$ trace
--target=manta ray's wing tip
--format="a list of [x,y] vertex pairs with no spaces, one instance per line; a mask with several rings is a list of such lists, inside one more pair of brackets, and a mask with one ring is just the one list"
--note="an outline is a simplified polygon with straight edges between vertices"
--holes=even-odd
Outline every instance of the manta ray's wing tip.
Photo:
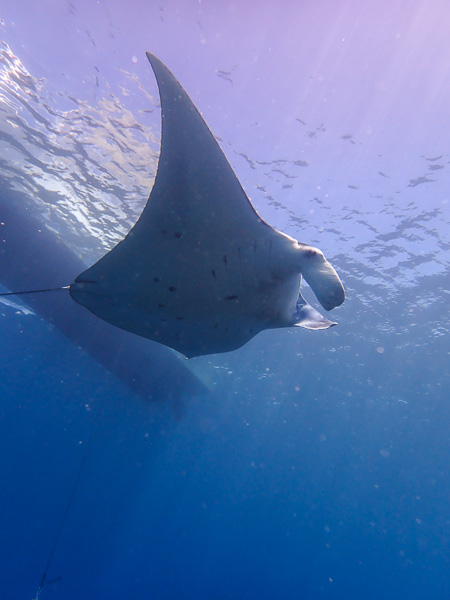
[[147,51],[145,53],[147,58],[150,63],[151,67],[154,69],[156,64],[157,64],[160,62],[155,55]]
[[151,53],[147,51],[145,52],[146,56],[151,65],[154,70],[156,66],[157,67],[163,67],[167,71],[167,67],[158,59],[158,57]]

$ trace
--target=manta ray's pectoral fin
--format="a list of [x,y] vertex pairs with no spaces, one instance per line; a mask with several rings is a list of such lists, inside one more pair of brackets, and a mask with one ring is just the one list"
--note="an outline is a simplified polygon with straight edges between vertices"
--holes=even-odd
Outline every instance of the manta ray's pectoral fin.
[[292,325],[314,330],[326,329],[338,324],[337,323],[329,320],[322,315],[309,304],[306,301],[300,293],[299,296],[296,307],[296,311],[293,317]]
[[323,254],[319,249],[303,244],[299,244],[300,256],[300,271],[303,276],[313,291],[316,297],[320,303],[326,310],[330,310],[342,304],[345,299],[345,292],[342,284],[335,270],[325,258]]

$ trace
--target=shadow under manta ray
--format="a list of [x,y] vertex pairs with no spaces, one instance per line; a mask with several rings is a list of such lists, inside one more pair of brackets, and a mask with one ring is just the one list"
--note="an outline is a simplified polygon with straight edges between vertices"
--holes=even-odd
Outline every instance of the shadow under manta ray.
[[161,61],[147,53],[158,83],[161,100],[162,117],[161,150],[156,178],[147,203],[139,219],[124,240],[91,267],[78,276],[70,288],[72,298],[102,319],[118,327],[169,346],[189,357],[229,351],[239,348],[264,329],[297,326],[313,329],[324,329],[336,324],[323,316],[306,302],[300,292],[302,274],[323,307],[328,311],[344,302],[345,294],[339,278],[320,250],[301,243],[269,226],[256,213],[216,140],[183,88]]

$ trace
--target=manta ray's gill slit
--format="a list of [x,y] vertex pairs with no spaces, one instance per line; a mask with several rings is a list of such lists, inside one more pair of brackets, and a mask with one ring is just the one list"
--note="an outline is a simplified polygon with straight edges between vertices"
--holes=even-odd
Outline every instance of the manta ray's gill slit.
[[161,281],[160,277],[155,276],[153,279],[154,282],[157,283]]
[[212,269],[211,272],[212,276],[214,279],[215,281],[216,279],[216,273],[214,269]]

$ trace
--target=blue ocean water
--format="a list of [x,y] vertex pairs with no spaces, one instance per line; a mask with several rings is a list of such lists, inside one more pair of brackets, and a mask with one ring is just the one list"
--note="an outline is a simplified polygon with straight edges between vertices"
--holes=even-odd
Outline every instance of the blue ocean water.
[[[0,599],[33,598],[54,548],[41,598],[274,599],[447,599],[450,593],[449,362],[448,265],[449,183],[447,37],[450,16],[441,2],[414,2],[407,15],[399,2],[326,4],[262,3],[262,7],[193,3],[138,3],[127,11],[119,1],[100,4],[75,1],[57,4],[48,1],[37,16],[30,2],[2,6],[0,169],[2,192],[21,191],[29,208],[89,264],[124,236],[142,210],[155,173],[159,143],[158,93],[142,51],[151,50],[169,65],[204,115],[261,215],[280,230],[323,249],[343,279],[348,294],[344,306],[332,313],[340,325],[325,332],[278,330],[263,332],[237,352],[194,359],[194,369],[210,387],[208,394],[149,402],[137,395],[17,299],[0,305],[1,327]],[[58,534],[83,459],[85,463],[63,529]]]

